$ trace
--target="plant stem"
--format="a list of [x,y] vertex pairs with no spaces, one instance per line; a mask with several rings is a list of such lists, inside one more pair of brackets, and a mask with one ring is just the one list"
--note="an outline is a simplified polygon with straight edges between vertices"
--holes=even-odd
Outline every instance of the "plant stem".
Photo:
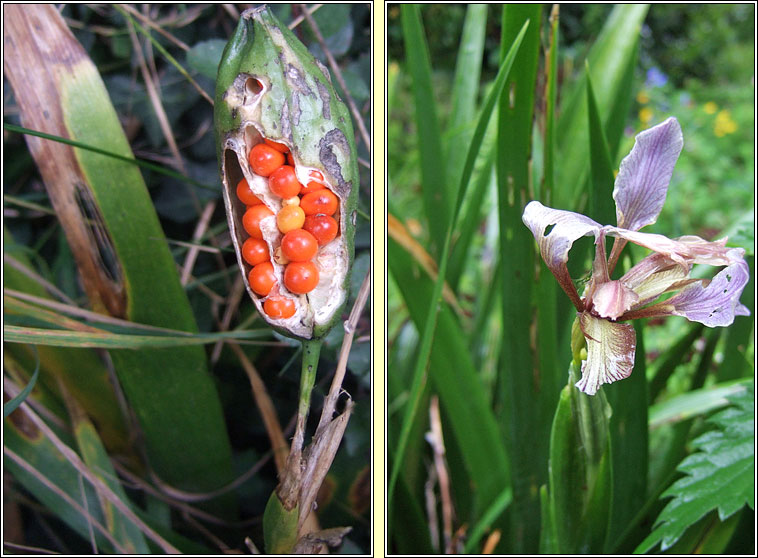
[[302,367],[297,422],[291,450],[292,453],[301,451],[303,446],[305,426],[309,412],[311,395],[315,380],[319,359],[320,352],[322,344],[322,339],[316,340],[303,340],[303,346]]

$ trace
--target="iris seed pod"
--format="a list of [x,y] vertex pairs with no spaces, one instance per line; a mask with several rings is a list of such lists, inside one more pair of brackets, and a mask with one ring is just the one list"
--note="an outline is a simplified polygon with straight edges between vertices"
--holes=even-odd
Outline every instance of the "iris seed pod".
[[[356,198],[358,189],[358,168],[351,120],[347,109],[336,93],[327,71],[285,25],[281,24],[267,7],[263,6],[244,11],[233,36],[225,48],[218,72],[214,111],[217,151],[223,186],[223,194],[232,241],[247,290],[262,316],[282,333],[304,339],[321,338],[339,318],[347,296],[350,268],[353,260]],[[337,238],[320,246],[313,260],[320,278],[316,287],[305,294],[296,294],[285,287],[284,273],[286,265],[280,257],[283,234],[277,224],[277,216],[283,207],[300,203],[292,198],[284,199],[271,192],[267,176],[275,170],[265,162],[254,172],[249,159],[250,150],[263,142],[278,152],[289,150],[287,155],[271,155],[272,165],[293,164],[297,180],[302,186],[314,181],[320,182],[337,197],[339,204],[334,217],[338,226]],[[250,189],[273,214],[260,220],[260,231],[268,247],[276,282],[268,296],[260,296],[251,289],[248,278],[251,267],[242,256],[241,248],[248,236],[241,221],[247,207],[236,195],[238,183],[245,178]],[[263,308],[268,297],[282,297],[295,301],[295,313],[290,317],[270,317]]]

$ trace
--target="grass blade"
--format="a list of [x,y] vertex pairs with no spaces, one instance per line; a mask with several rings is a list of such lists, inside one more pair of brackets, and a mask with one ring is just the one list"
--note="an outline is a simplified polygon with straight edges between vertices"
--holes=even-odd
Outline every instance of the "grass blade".
[[589,120],[590,165],[591,172],[589,210],[587,216],[601,223],[612,223],[615,217],[615,206],[612,195],[614,180],[613,167],[607,142],[594,93],[589,66],[586,62],[585,71],[587,98],[587,108]]
[[[144,181],[134,163],[26,135],[27,144],[35,158],[77,264],[84,289],[94,309],[134,321],[196,333],[197,326]],[[232,481],[231,450],[216,389],[208,370],[204,348],[189,345],[163,349],[145,349],[138,351],[112,351],[111,358],[121,386],[140,423],[150,464],[160,478],[171,485],[188,490],[211,490]],[[90,145],[96,145],[127,158],[134,157],[99,73],[85,51],[70,32],[59,12],[51,5],[17,5],[6,11],[6,34],[13,49],[6,58],[6,73],[14,90],[23,126]],[[219,513],[234,514],[233,496],[227,495],[208,506],[218,505]],[[42,52],[66,52],[66,56],[50,59],[42,56]],[[39,339],[52,335],[48,332],[34,332]],[[41,103],[47,109],[43,115],[38,109]]]
[[18,133],[50,140],[82,149],[112,158],[116,160],[128,163],[174,178],[202,189],[218,192],[220,192],[220,187],[201,183],[185,175],[162,166],[143,160],[132,157],[125,156],[115,152],[102,149],[93,145],[82,142],[69,139],[59,136],[7,123],[3,124],[4,129],[10,132]]
[[557,99],[558,81],[558,58],[559,36],[558,32],[559,14],[559,4],[554,4],[549,18],[550,26],[550,36],[549,49],[546,55],[545,120],[543,184],[541,188],[535,191],[536,197],[546,205],[551,206],[555,179],[555,146],[556,142],[555,135],[555,111]]
[[[631,94],[629,90],[622,90],[631,60],[635,59],[640,28],[649,6],[644,4],[616,5],[588,55],[593,81],[597,87],[595,92],[601,118],[607,121],[612,107],[619,104],[614,99]],[[581,209],[580,196],[588,176],[588,131],[584,81],[578,80],[575,87],[565,94],[556,134],[558,153],[555,182],[561,187],[555,192],[555,207]],[[613,148],[614,140],[609,135],[609,142]]]
[[[126,507],[133,513],[133,507],[119,481],[108,454],[93,425],[86,415],[83,408],[69,394],[64,391],[64,399],[67,405],[72,423],[73,431],[82,459],[93,475],[110,488],[113,494],[120,499],[120,505]],[[103,516],[107,518],[106,524],[108,529],[121,546],[131,553],[146,554],[150,552],[149,548],[139,528],[116,507],[96,488],[100,506]]]
[[468,4],[453,80],[452,109],[446,135],[446,184],[455,184],[459,180],[466,151],[460,147],[467,144],[473,131],[471,127],[476,115],[476,107],[480,83],[488,7],[484,4]]
[[13,411],[17,409],[20,404],[23,403],[33,390],[39,377],[40,365],[39,355],[38,354],[35,347],[32,347],[36,361],[35,368],[29,381],[19,394],[15,396],[3,405],[4,417],[8,417]]
[[[475,507],[481,510],[489,506],[508,483],[508,464],[502,445],[499,432],[485,392],[470,357],[464,335],[449,306],[441,304],[433,346],[430,356],[430,368],[429,381],[434,390],[439,393],[445,416],[450,422],[457,443],[460,447],[476,501]],[[390,271],[401,291],[412,318],[420,330],[424,325],[427,311],[433,301],[432,294],[435,285],[426,277],[414,280],[418,269],[411,256],[390,238],[388,254]],[[393,460],[393,466],[402,467],[403,461],[398,461],[396,453]],[[407,419],[410,401],[406,406],[403,420]],[[395,452],[401,449],[400,444],[393,442]],[[415,396],[411,390],[410,399]],[[423,385],[417,389],[423,390]]]
[[270,330],[256,330],[221,332],[209,334],[195,334],[183,336],[162,336],[118,334],[74,331],[66,331],[17,326],[5,324],[3,329],[4,341],[12,343],[23,343],[62,347],[118,349],[139,349],[162,348],[209,344],[222,340],[247,340],[270,337]]
[[690,419],[695,416],[702,415],[729,404],[728,396],[739,394],[745,391],[749,382],[745,380],[737,380],[718,384],[713,386],[684,393],[650,407],[649,422],[650,429],[654,429],[664,425]]
[[402,5],[401,10],[403,34],[406,52],[408,70],[412,78],[412,87],[415,109],[415,120],[417,131],[421,173],[421,186],[431,241],[431,252],[439,260],[446,227],[453,209],[450,204],[454,194],[452,186],[448,187],[445,180],[444,167],[440,163],[443,159],[441,134],[436,112],[429,55],[418,5]]
[[462,176],[453,213],[447,227],[438,276],[434,288],[423,329],[418,358],[414,369],[410,400],[405,410],[388,489],[388,509],[392,509],[393,491],[404,455],[408,436],[413,419],[418,409],[418,403],[424,376],[432,346],[437,317],[437,312],[447,267],[449,246],[453,228],[484,134],[495,103],[499,96],[508,77],[512,65],[528,26],[528,21],[523,26],[513,42],[509,52],[501,66],[494,86],[483,106],[467,157]]
[[528,553],[537,551],[539,538],[539,487],[547,481],[548,436],[560,385],[549,371],[544,378],[535,361],[530,334],[535,308],[532,296],[534,285],[534,239],[521,220],[523,208],[530,199],[530,160],[536,75],[540,45],[539,39],[541,7],[532,5],[504,5],[503,10],[502,46],[509,44],[525,20],[530,20],[531,24],[508,81],[498,109],[498,143],[496,160],[500,237],[499,251],[502,265],[501,306],[503,325],[503,339],[499,370],[499,388],[496,398],[509,459],[511,464],[514,499],[510,514],[512,534],[508,552]]

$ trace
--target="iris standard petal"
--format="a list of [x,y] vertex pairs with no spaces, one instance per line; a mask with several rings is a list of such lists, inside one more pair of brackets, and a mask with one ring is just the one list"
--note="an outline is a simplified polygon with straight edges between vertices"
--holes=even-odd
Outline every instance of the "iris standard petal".
[[590,395],[594,395],[602,384],[606,384],[629,377],[633,370],[636,342],[636,335],[632,325],[624,323],[616,323],[593,316],[585,312],[579,316],[582,331],[585,335],[587,347],[587,359],[582,362],[582,378],[574,385],[582,391]]
[[687,287],[679,293],[662,303],[667,307],[671,307],[671,314],[685,317],[690,320],[699,322],[709,327],[732,325],[735,315],[749,315],[748,309],[739,302],[739,298],[749,278],[749,269],[745,260],[741,260],[720,271],[705,287],[701,281]]
[[613,197],[616,202],[618,227],[635,231],[655,222],[663,206],[675,163],[681,151],[683,143],[681,128],[676,118],[670,117],[659,125],[644,131],[636,136],[634,146],[629,154],[622,160],[614,186]]
[[581,310],[581,302],[566,267],[569,252],[574,242],[583,236],[596,235],[602,230],[602,226],[586,216],[577,213],[549,208],[544,206],[538,201],[531,201],[525,208],[522,218],[523,222],[531,231],[539,246],[541,255],[546,264],[577,308]]

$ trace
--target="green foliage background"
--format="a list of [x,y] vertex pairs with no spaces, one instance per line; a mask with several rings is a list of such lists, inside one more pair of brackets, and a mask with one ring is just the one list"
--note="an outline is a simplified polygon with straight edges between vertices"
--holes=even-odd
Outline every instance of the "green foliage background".
[[[562,5],[555,31],[549,24],[550,7],[434,5],[388,6],[389,97],[388,160],[389,191],[388,382],[389,473],[399,477],[390,497],[389,538],[392,552],[429,553],[451,548],[481,552],[487,533],[500,535],[494,552],[632,552],[649,534],[666,501],[658,499],[679,476],[677,465],[694,449],[697,436],[722,426],[703,420],[727,402],[721,390],[746,391],[752,383],[732,384],[754,374],[753,318],[737,318],[730,328],[707,329],[683,319],[651,320],[637,325],[638,350],[633,377],[603,389],[613,414],[604,419],[603,406],[581,409],[581,400],[558,393],[567,380],[571,307],[540,260],[519,215],[526,202],[535,198],[550,206],[587,213],[601,223],[612,223],[613,209],[595,204],[611,202],[612,180],[601,181],[603,156],[595,146],[601,133],[610,146],[608,169],[616,169],[638,132],[674,115],[681,123],[685,142],[658,222],[646,230],[671,236],[696,234],[710,240],[728,235],[730,245],[743,247],[754,274],[754,28],[754,5],[650,6],[636,31],[634,7],[607,5]],[[682,520],[688,529],[663,542],[665,552],[724,551],[744,552],[754,546],[752,501],[737,514],[716,516],[714,501],[705,515]],[[455,224],[446,281],[450,288],[435,313],[427,313],[437,268],[430,274],[423,250],[442,268],[445,219],[430,207],[456,198],[456,177],[453,155],[476,149],[477,161]],[[454,518],[452,528],[466,531],[466,542],[443,541],[443,489],[434,483],[431,448],[423,435],[429,428],[430,400],[439,395]],[[535,25],[533,43],[522,43],[500,104],[481,145],[470,141],[503,56],[526,17]],[[580,438],[564,425],[591,415],[609,431],[611,463],[582,455]],[[572,278],[579,279],[589,268],[589,243],[578,241],[571,253]],[[597,101],[593,109],[585,95],[586,59]],[[552,32],[560,38],[555,68],[548,67]],[[419,343],[431,329],[434,342],[427,362]],[[752,309],[754,284],[752,278],[740,299]],[[645,249],[631,248],[632,262],[645,256]],[[476,415],[479,426],[460,431]],[[530,74],[531,57],[536,56],[536,74]]]

